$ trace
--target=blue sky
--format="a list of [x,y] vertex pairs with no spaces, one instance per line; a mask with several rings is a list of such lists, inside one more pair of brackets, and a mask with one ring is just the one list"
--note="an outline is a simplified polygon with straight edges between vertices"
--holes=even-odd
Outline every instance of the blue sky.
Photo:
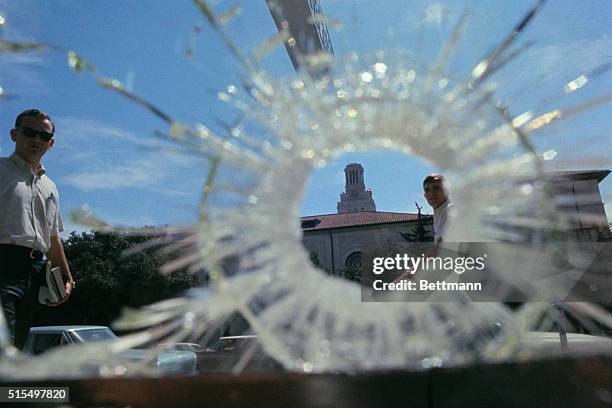
[[[11,98],[0,101],[0,120],[5,136],[0,139],[0,155],[9,155],[14,148],[7,134],[17,113],[26,108],[39,107],[54,116],[57,129],[57,145],[43,160],[60,190],[64,215],[82,205],[88,205],[96,214],[115,224],[138,226],[194,223],[197,213],[197,202],[208,164],[201,158],[177,153],[172,145],[153,136],[156,130],[167,131],[166,125],[149,113],[113,93],[101,89],[90,76],[69,71],[63,52],[49,52],[0,55],[0,85]],[[14,41],[37,41],[75,50],[97,67],[99,73],[122,80],[130,89],[164,109],[179,121],[190,123],[201,122],[214,126],[218,118],[231,121],[235,112],[216,98],[216,92],[236,80],[241,71],[237,63],[189,0],[160,1],[26,0],[14,1],[0,0],[0,12],[7,19],[2,38]],[[417,1],[383,0],[376,2],[361,0],[320,0],[325,14],[342,23],[341,30],[329,29],[337,57],[353,51],[361,53],[375,50],[410,49],[423,61],[432,61],[464,9],[471,13],[469,26],[451,68],[455,74],[466,77],[476,62],[509,32],[533,1]],[[550,1],[519,43],[533,39],[534,45],[521,59],[494,78],[500,85],[499,96],[518,114],[530,109],[542,113],[552,107],[568,107],[611,91],[610,71],[587,84],[582,91],[565,97],[562,86],[612,58],[611,20],[612,10],[609,0],[573,1]],[[424,204],[419,186],[424,175],[434,170],[415,159],[391,151],[345,155],[314,173],[302,209],[303,215],[335,212],[339,192],[343,189],[343,167],[350,162],[360,162],[365,167],[366,186],[371,188],[379,211],[414,211],[414,200]],[[584,159],[612,156],[610,105],[571,118],[554,128],[545,139],[534,140],[540,152],[555,148],[562,169],[609,168]],[[230,34],[243,50],[252,50],[277,31],[263,0],[241,1],[242,11],[227,27]],[[277,78],[294,75],[293,68],[282,46],[265,60],[268,71]],[[612,202],[612,175],[600,184],[605,202]],[[227,9],[234,2],[210,1],[218,12]],[[185,56],[189,46],[193,52],[191,59]],[[607,205],[608,218],[612,217],[612,206]],[[78,227],[69,223],[68,231]]]

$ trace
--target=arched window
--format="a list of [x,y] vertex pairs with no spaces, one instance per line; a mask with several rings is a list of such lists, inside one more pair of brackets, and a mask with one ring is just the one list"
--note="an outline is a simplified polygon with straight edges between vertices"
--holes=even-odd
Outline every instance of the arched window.
[[347,257],[347,258],[345,262],[345,267],[348,269],[353,270],[357,270],[361,269],[362,265],[362,252],[357,251],[352,253]]

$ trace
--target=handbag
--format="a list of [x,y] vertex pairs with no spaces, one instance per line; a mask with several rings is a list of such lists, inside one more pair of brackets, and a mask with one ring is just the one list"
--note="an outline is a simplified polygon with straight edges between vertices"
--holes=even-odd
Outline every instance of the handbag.
[[60,267],[52,267],[51,262],[47,262],[45,268],[45,272],[40,286],[38,299],[41,304],[45,305],[58,303],[65,299],[67,296],[65,285]]

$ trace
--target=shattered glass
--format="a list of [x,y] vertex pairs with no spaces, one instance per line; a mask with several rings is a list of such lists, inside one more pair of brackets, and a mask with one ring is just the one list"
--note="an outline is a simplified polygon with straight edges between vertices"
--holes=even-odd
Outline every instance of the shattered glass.
[[[234,42],[228,28],[241,9],[233,6],[226,11],[203,0],[194,3],[238,61],[243,73],[242,82],[224,84],[216,96],[239,112],[239,120],[227,125],[225,134],[213,130],[212,124],[183,124],[117,80],[106,77],[75,51],[66,52],[70,69],[93,75],[101,86],[127,98],[167,123],[165,137],[205,157],[210,163],[201,193],[199,219],[188,240],[198,242],[196,252],[166,267],[165,273],[187,266],[193,271],[208,270],[211,286],[190,292],[183,298],[162,302],[122,316],[116,323],[117,328],[142,330],[109,345],[84,347],[66,360],[59,349],[42,357],[26,357],[9,346],[4,320],[0,325],[0,340],[5,357],[0,362],[0,374],[5,378],[44,378],[57,376],[112,376],[124,374],[128,364],[117,353],[161,337],[165,342],[207,339],[230,315],[241,314],[258,337],[265,352],[289,370],[303,372],[352,372],[363,370],[407,368],[417,370],[531,356],[521,342],[526,331],[533,330],[554,301],[530,303],[515,311],[502,302],[369,303],[361,302],[359,284],[329,276],[313,266],[303,246],[299,217],[305,188],[313,171],[343,154],[382,148],[401,152],[441,170],[452,187],[454,205],[447,241],[507,243],[507,251],[499,254],[495,272],[512,284],[523,285],[525,276],[541,277],[551,259],[528,255],[517,267],[514,243],[529,241],[535,255],[550,250],[552,232],[567,229],[573,219],[555,206],[546,175],[557,154],[553,147],[540,152],[532,139],[545,137],[549,127],[611,100],[605,88],[597,98],[558,107],[554,99],[529,111],[514,112],[512,100],[496,96],[505,92],[503,84],[492,80],[498,72],[521,70],[511,64],[529,49],[521,39],[545,2],[537,1],[509,33],[502,33],[484,57],[473,61],[469,76],[453,72],[453,56],[461,51],[463,34],[470,23],[466,13],[451,22],[441,1],[424,8],[422,23],[453,27],[435,59],[428,61],[411,51],[392,49],[335,56],[325,53],[299,56],[301,68],[294,77],[276,78],[265,69],[265,57],[274,49],[297,42],[286,29],[249,51]],[[607,71],[602,66],[557,86],[570,98]],[[84,209],[71,214],[76,221],[98,229],[114,229],[110,224]],[[610,326],[610,319],[592,305],[576,305],[576,313]],[[328,25],[328,29],[341,30],[348,22],[316,14],[308,23]],[[0,53],[38,49],[38,44],[18,43],[0,41]],[[582,157],[583,163],[610,167],[610,156],[601,158]],[[105,355],[106,364],[95,366],[91,357]],[[151,373],[149,366],[139,366],[130,373]],[[177,231],[160,229],[160,236],[180,235]],[[235,259],[230,270],[221,267],[228,258]],[[271,5],[282,9],[282,0]],[[173,244],[181,246],[184,235]]]

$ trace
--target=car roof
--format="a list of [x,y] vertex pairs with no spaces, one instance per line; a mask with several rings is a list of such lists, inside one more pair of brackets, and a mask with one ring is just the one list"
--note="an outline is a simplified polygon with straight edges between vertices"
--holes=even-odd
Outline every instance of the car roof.
[[32,327],[30,330],[31,333],[44,332],[53,332],[58,333],[68,331],[79,331],[99,329],[104,329],[111,330],[106,326],[81,325],[60,325],[58,326],[46,326]]
[[201,347],[203,346],[197,343],[179,342],[175,342],[177,343],[159,343],[160,346],[168,346],[179,345],[196,346]]
[[221,337],[218,339],[223,340],[235,340],[252,339],[256,339],[260,337],[257,335],[239,335],[237,336],[227,336]]

